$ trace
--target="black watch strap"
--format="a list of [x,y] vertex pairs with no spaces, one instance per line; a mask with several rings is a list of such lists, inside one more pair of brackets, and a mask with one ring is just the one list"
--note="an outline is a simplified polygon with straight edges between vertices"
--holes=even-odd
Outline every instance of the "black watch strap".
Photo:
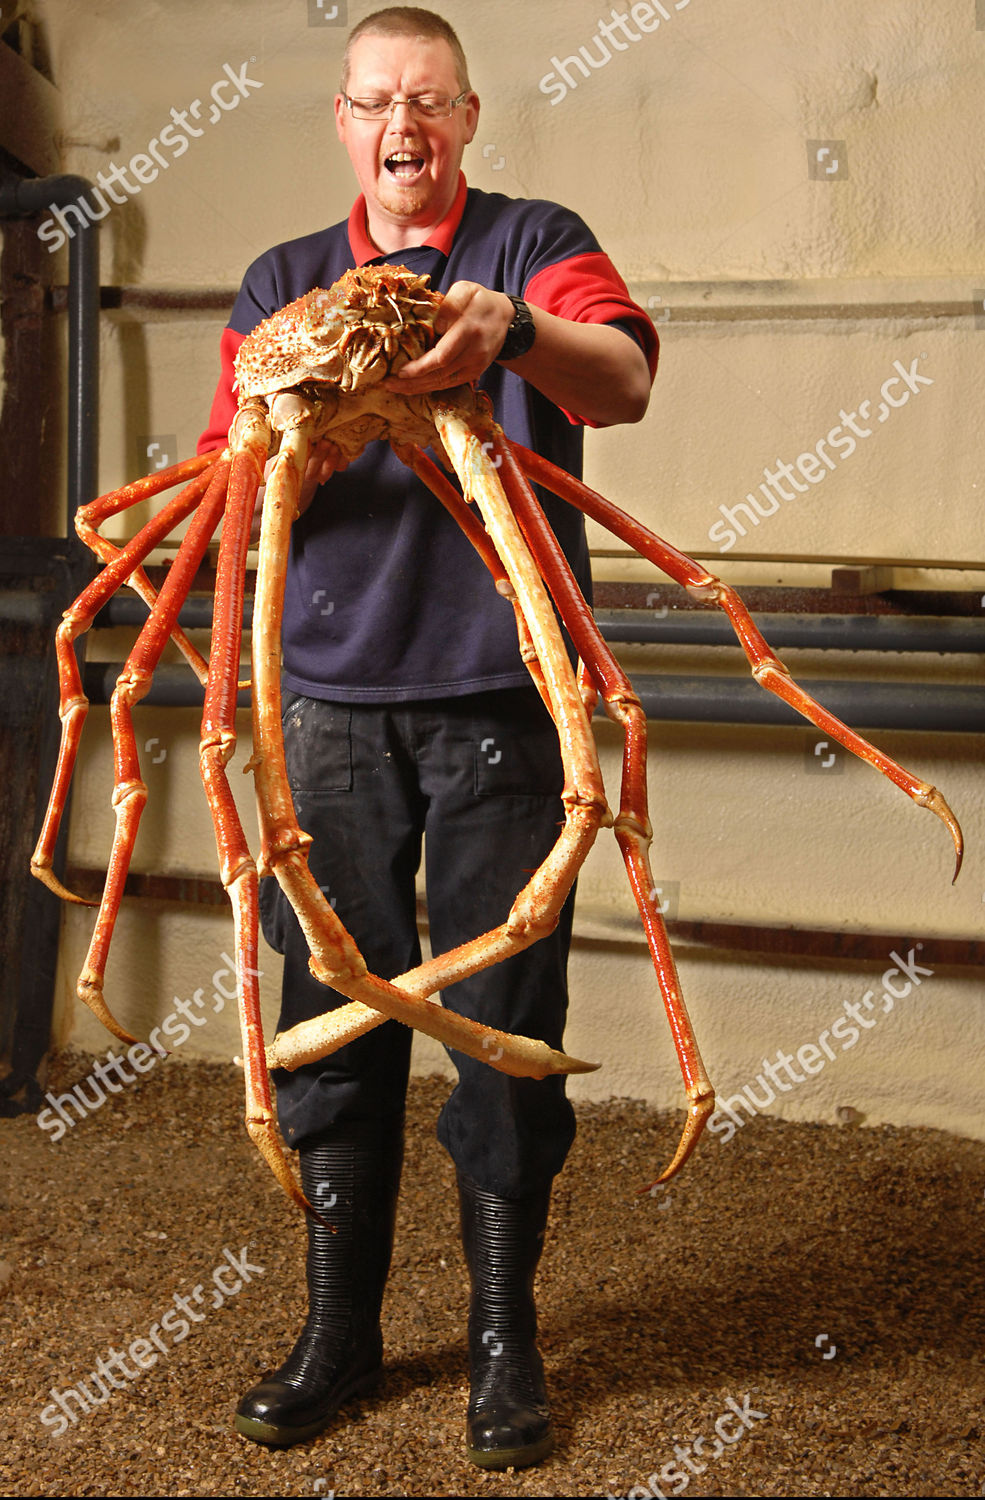
[[507,331],[503,345],[495,361],[509,361],[519,358],[529,352],[533,345],[536,337],[536,330],[532,314],[528,305],[520,298],[507,294],[514,307],[515,316]]

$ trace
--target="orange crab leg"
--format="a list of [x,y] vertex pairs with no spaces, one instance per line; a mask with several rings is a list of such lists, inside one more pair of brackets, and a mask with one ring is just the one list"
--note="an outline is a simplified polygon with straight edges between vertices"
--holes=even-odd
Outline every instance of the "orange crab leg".
[[[85,544],[105,563],[110,563],[119,555],[120,549],[107,539],[100,536],[97,529],[108,517],[194,477],[213,465],[222,455],[222,449],[188,459],[118,489],[79,508],[75,520],[76,531]],[[172,638],[202,684],[206,682],[207,666],[201,655],[188,639],[183,630],[176,626],[172,633]],[[142,567],[137,566],[126,580],[151,611],[158,595]],[[181,514],[175,514],[171,526],[183,518]],[[149,546],[142,555],[150,551]]]
[[119,677],[111,701],[115,769],[113,803],[116,813],[116,830],[97,921],[76,990],[80,998],[119,1040],[130,1043],[136,1040],[115,1021],[102,996],[106,961],[139,823],[146,800],[146,786],[141,777],[132,720],[132,706],[149,691],[153,671],[171,634],[186,593],[224,510],[230,465],[226,454],[213,467],[208,489],[192,520],[159,595],[154,611],[145,623]]
[[607,714],[622,726],[624,737],[620,809],[613,826],[640,915],[684,1080],[689,1106],[684,1131],[673,1159],[657,1180],[640,1191],[646,1192],[675,1175],[693,1151],[714,1108],[715,1094],[705,1071],[681,989],[672,950],[656,899],[656,891],[649,863],[652,829],[649,821],[646,777],[647,737],[645,714],[629,679],[602,638],[591,612],[544,512],[506,444],[493,437],[496,452],[501,458],[500,477],[535,561],[548,586],[588,675],[601,693]]
[[530,674],[548,711],[552,712],[550,698],[525,617],[502,562],[489,536],[463,498],[433,461],[418,446],[394,449],[401,458],[430,489],[457,523],[485,563],[492,576],[496,590],[513,604],[519,639],[520,655]]
[[735,590],[591,489],[519,444],[508,443],[527,476],[583,511],[648,559],[697,598],[713,601],[728,614],[757,681],[860,758],[880,771],[919,805],[928,808],[945,823],[953,840],[956,861],[953,880],[957,878],[963,856],[963,840],[960,825],[939,790],[918,779],[827,711],[790,677],[789,671],[770,649]]
[[[310,837],[299,829],[290,795],[280,728],[280,635],[289,528],[295,514],[312,421],[302,415],[306,404],[292,396],[274,402],[273,425],[286,427],[277,463],[266,488],[254,618],[254,760],[262,835],[261,869],[273,871],[295,910],[311,951],[311,970],[319,980],[376,1011],[420,1029],[446,1045],[515,1076],[543,1077],[558,1072],[588,1071],[595,1066],[566,1056],[540,1041],[514,1036],[472,1021],[421,997],[526,945],[556,924],[555,895],[549,879],[560,863],[553,855],[545,863],[541,885],[535,890],[536,878],[520,894],[504,927],[404,975],[399,986],[369,974],[359,949],[316,885],[306,863]],[[332,1036],[332,1013],[277,1037],[268,1052],[270,1063],[293,1068],[340,1045]],[[584,795],[578,804],[567,843],[584,841],[587,828],[604,814],[601,790],[593,802]],[[376,1019],[363,1017],[362,1028],[367,1031]],[[549,896],[549,911],[542,910],[544,897]]]
[[[98,610],[134,572],[141,560],[182,520],[198,505],[210,482],[210,475],[200,473],[121,550],[97,537],[98,546],[88,543],[106,559],[106,566],[65,613],[55,635],[60,689],[59,715],[62,722],[61,742],[53,786],[42,830],[31,863],[32,873],[62,899],[82,904],[95,905],[71,892],[53,875],[52,860],[88,707],[72,642],[89,628]],[[104,507],[100,519],[145,497],[140,493],[116,504],[122,490],[84,507],[90,519],[99,507]],[[199,471],[214,464],[219,454],[208,455],[208,466],[199,459],[192,461]],[[83,525],[77,522],[81,536],[88,541]],[[140,488],[136,485],[125,487],[129,492]]]
[[433,401],[432,409],[438,434],[455,467],[466,495],[478,504],[489,533],[504,564],[532,638],[558,732],[566,780],[562,795],[567,818],[554,849],[518,896],[506,922],[489,933],[420,966],[420,972],[441,972],[443,986],[516,952],[556,925],[559,913],[600,826],[610,820],[591,730],[551,604],[511,511],[495,469],[474,427],[456,408]]
[[247,1131],[287,1194],[302,1208],[309,1207],[292,1174],[276,1132],[263,1041],[258,982],[258,875],[230,788],[226,768],[235,751],[237,696],[246,565],[254,506],[269,449],[270,427],[263,407],[254,401],[238,411],[230,432],[231,466],[216,578],[214,621],[200,743],[200,770],[215,828],[221,880],[229,895],[233,911],[236,947],[236,982],[244,1061]]
[[[549,712],[553,713],[550,697],[525,618],[503,564],[489,536],[463,498],[433,461],[416,445],[392,443],[395,453],[421,478],[457,522],[487,566],[498,592],[513,603],[518,630],[520,653]],[[388,1016],[361,1001],[355,1000],[322,1016],[309,1020],[274,1038],[267,1050],[268,1065],[293,1069],[307,1062],[315,1061],[382,1024]],[[393,979],[395,988],[425,999],[445,982],[435,977],[433,967],[423,965]],[[586,701],[586,692],[594,693],[594,687],[578,685],[590,720],[591,708]],[[489,1043],[482,1060],[486,1061],[500,1048]],[[473,971],[486,965],[476,961]],[[448,955],[441,955],[435,967]]]

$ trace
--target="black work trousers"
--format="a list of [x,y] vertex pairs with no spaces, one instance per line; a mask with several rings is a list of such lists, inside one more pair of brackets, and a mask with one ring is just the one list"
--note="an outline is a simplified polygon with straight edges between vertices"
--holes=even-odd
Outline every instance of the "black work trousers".
[[[562,772],[556,729],[533,687],[492,691],[458,698],[378,706],[338,704],[285,692],[283,718],[288,774],[300,826],[314,838],[308,861],[317,882],[362,951],[370,971],[388,980],[420,963],[415,890],[423,837],[431,950],[438,955],[503,922],[519,890],[553,846],[563,820]],[[576,1128],[563,1077],[516,1079],[452,1050],[459,1081],[441,1111],[437,1134],[460,1170],[486,1191],[513,1198],[544,1188],[563,1165]],[[400,1119],[404,1112],[412,1034],[402,1023],[388,1021],[320,1062],[275,1073],[281,1129],[288,1144],[297,1147],[339,1121]],[[553,933],[528,949],[445,990],[445,1006],[489,1025],[561,1046],[567,1005],[566,965],[571,931],[573,892]],[[280,1031],[346,1002],[344,997],[315,980],[308,967],[309,952],[297,920],[273,879],[260,885],[264,936],[285,958]]]

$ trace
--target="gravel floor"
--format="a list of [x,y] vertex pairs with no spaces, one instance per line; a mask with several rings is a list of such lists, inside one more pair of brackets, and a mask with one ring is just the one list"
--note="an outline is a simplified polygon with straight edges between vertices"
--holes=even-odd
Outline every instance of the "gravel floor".
[[[271,1452],[236,1436],[230,1418],[238,1395],[284,1356],[302,1319],[302,1226],[241,1130],[240,1073],[217,1065],[174,1063],[114,1096],[55,1142],[30,1117],[0,1121],[7,1183],[0,1316],[6,1395],[0,1477],[11,1495],[645,1495],[657,1484],[668,1495],[983,1495],[984,1146],[925,1131],[750,1123],[728,1144],[711,1138],[664,1197],[633,1197],[673,1148],[676,1121],[628,1101],[581,1108],[579,1137],[559,1185],[539,1282],[542,1342],[561,1444],[553,1459],[523,1473],[483,1474],[464,1460],[462,1438],[467,1391],[464,1337],[465,1276],[457,1236],[452,1172],[432,1130],[447,1085],[436,1079],[413,1084],[407,1164],[393,1271],[385,1305],[386,1373],[377,1393],[353,1404],[310,1446]],[[114,1367],[119,1388],[87,1414],[69,1392],[105,1359],[146,1337],[178,1295],[195,1315],[185,1337],[176,1311],[161,1354],[148,1341],[125,1358],[149,1366],[131,1382]],[[48,1086],[59,1093],[87,1075],[89,1062],[71,1054],[58,1059]],[[212,1272],[249,1247],[239,1292],[217,1293]],[[716,1457],[715,1421],[734,1440]],[[60,1418],[54,1391],[77,1419]]]

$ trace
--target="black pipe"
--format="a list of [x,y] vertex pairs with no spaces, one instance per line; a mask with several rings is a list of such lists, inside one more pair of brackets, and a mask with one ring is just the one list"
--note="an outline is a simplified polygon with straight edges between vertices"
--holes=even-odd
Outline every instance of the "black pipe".
[[[825,707],[848,724],[870,728],[985,733],[985,696],[980,689],[960,686],[828,680],[814,680],[800,684]],[[655,720],[804,726],[807,721],[751,678],[636,674],[632,680],[648,718]],[[177,664],[158,667],[150,690],[141,701],[152,706],[201,707],[205,692],[188,666]],[[92,704],[108,704],[123,663],[87,663],[83,687]],[[239,692],[238,707],[248,707],[251,700],[249,691]]]
[[[0,593],[0,624],[21,625],[39,627],[47,624],[50,618],[50,605],[43,595],[33,591],[11,589]],[[9,540],[5,538],[5,543],[9,548]]]
[[[825,650],[956,653],[985,653],[985,619],[856,615],[796,615],[756,613],[755,622],[773,649],[799,648]],[[594,614],[603,636],[607,641],[691,645],[739,645],[732,623],[723,612],[686,610],[659,615],[651,610],[598,609]]]
[[[800,682],[800,686],[836,717],[855,728],[985,733],[985,697],[980,688],[926,683],[915,684],[826,679]],[[807,720],[751,678],[636,674],[632,681],[649,720],[796,726],[807,727]]]
[[[140,699],[140,703],[152,706],[181,707],[202,707],[204,700],[204,689],[190,668],[186,664],[161,665],[156,669],[149,691]],[[122,662],[88,662],[83,672],[83,689],[91,704],[108,704],[123,666]],[[251,692],[247,689],[237,693],[238,708],[248,708],[252,702]]]
[[[69,536],[76,509],[97,496],[98,440],[99,322],[100,308],[98,223],[89,220],[84,216],[69,238],[69,416],[68,439],[69,488]],[[11,175],[0,181],[0,219],[29,217],[50,208],[73,206],[94,186],[82,176],[59,175],[38,179],[24,179]]]
[[[902,617],[758,614],[755,621],[772,647],[829,650],[985,654],[985,619]],[[719,612],[684,610],[658,617],[653,611],[625,609],[598,609],[594,615],[604,638],[609,642],[739,647],[729,619]],[[148,615],[147,607],[133,594],[119,594],[110,599],[94,619],[94,628],[141,627]],[[212,628],[212,597],[200,596],[188,599],[180,611],[179,623],[184,630]],[[243,629],[252,627],[252,600],[245,601]]]
[[[140,628],[148,618],[149,610],[140,598],[133,593],[112,596],[95,616],[93,623],[95,629],[122,627]],[[178,623],[183,630],[211,629],[213,620],[213,596],[209,594],[187,598],[180,611]],[[253,600],[248,598],[244,600],[243,619],[243,630],[249,630],[252,626]]]

